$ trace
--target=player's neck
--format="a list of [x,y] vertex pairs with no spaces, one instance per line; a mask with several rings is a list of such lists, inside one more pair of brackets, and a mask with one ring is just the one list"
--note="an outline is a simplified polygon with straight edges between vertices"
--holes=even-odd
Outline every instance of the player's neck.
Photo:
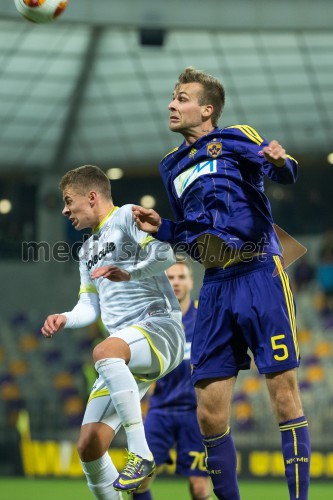
[[96,222],[95,228],[103,225],[104,221],[108,218],[115,207],[113,203],[111,202],[107,202],[97,208],[96,213]]
[[190,130],[186,131],[185,131],[181,134],[184,136],[186,144],[189,145],[194,144],[197,140],[213,131],[215,127],[212,124],[204,123],[199,126]]
[[190,307],[191,303],[191,299],[189,295],[187,296],[185,296],[183,300],[178,303],[180,303],[181,311],[183,316],[186,314]]

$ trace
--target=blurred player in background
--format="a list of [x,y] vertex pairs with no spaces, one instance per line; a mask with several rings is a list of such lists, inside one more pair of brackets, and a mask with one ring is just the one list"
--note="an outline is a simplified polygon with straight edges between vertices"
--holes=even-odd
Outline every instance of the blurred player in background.
[[134,218],[140,228],[153,234],[157,239],[180,245],[206,268],[203,286],[200,294],[198,314],[191,348],[192,380],[195,385],[198,402],[198,418],[207,454],[207,467],[212,479],[216,496],[223,500],[239,500],[236,467],[236,451],[229,426],[230,408],[235,381],[239,370],[250,368],[250,358],[246,352],[250,348],[259,371],[265,375],[273,411],[280,427],[286,476],[291,500],[308,500],[310,455],[311,451],[308,424],[303,412],[295,369],[300,362],[293,297],[285,271],[277,236],[274,230],[270,204],[264,193],[264,177],[283,184],[296,182],[297,163],[275,139],[269,143],[248,125],[235,125],[221,129],[216,126],[224,105],[224,88],[215,77],[188,67],[178,78],[169,107],[170,130],[184,135],[183,143],[168,154],[160,163],[160,172],[174,212],[175,222],[163,219],[153,210],[133,206]]
[[[192,338],[197,312],[197,305],[190,296],[193,285],[192,270],[187,260],[179,256],[176,263],[166,271],[168,277],[181,307],[183,323],[186,337],[186,344],[184,360],[176,369],[156,382],[154,392],[150,398],[150,404],[145,423],[146,437],[157,466],[171,462],[169,451],[175,446],[177,454],[176,469],[177,474],[188,477],[191,497],[194,500],[208,500],[211,496],[211,482],[205,466],[205,452],[196,415],[197,402],[194,388],[191,380],[190,351]],[[149,489],[149,479],[133,495],[133,500],[149,500],[153,498]]]
[[[183,358],[185,341],[179,304],[164,271],[176,260],[169,245],[162,244],[138,229],[133,220],[131,206],[115,207],[112,200],[109,178],[99,168],[87,165],[67,172],[60,182],[65,206],[62,214],[69,219],[77,230],[92,228],[92,236],[85,242],[80,250],[80,273],[81,281],[79,301],[72,311],[48,316],[42,329],[44,337],[50,337],[64,328],[79,328],[92,323],[100,316],[110,336],[96,346],[93,352],[93,358],[99,377],[92,389],[82,424],[78,445],[78,450],[89,487],[97,499],[106,500],[121,499],[121,491],[134,491],[155,469],[155,463],[145,437],[140,401],[153,381],[175,368]],[[125,429],[128,446],[128,462],[119,475],[108,454],[109,447],[121,424]]]

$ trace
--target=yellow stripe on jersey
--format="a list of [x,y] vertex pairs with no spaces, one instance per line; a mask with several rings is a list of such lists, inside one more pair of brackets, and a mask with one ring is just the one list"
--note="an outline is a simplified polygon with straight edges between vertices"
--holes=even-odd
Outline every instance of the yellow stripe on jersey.
[[261,145],[263,143],[263,139],[258,133],[255,129],[247,125],[233,125],[225,128],[230,129],[234,128],[238,129],[251,140],[257,144],[257,145]]
[[96,398],[106,396],[110,396],[109,390],[107,388],[103,388],[103,389],[93,392],[90,395],[87,404],[92,400]]
[[263,140],[263,139],[255,129],[247,125],[244,125],[244,131],[248,132],[249,135],[253,137],[254,143],[255,141],[258,145],[262,144]]
[[118,206],[114,206],[112,209],[102,220],[92,231],[93,234],[97,232],[100,228],[101,229],[107,220],[113,213],[119,209],[119,207]]
[[155,239],[155,238],[149,235],[150,236],[148,236],[141,241],[140,244],[141,248],[144,250],[149,243],[156,240]]
[[162,159],[162,160],[171,154],[179,149],[179,146],[176,147],[167,153]]
[[297,165],[298,163],[298,161],[294,158],[291,156],[287,154],[286,157],[291,160],[295,162]]
[[152,378],[146,379],[148,378],[144,378],[137,374],[133,374],[134,378],[138,379],[139,381],[146,382],[154,381],[158,379],[162,373],[164,369],[164,365],[163,360],[158,350],[153,343],[149,334],[141,327],[137,325],[134,325],[130,328],[134,328],[140,331],[144,336],[147,340],[150,346],[150,347],[155,354],[158,360],[160,366],[159,373],[158,377]]
[[300,357],[299,349],[296,332],[296,323],[295,312],[292,294],[290,287],[288,275],[285,272],[283,268],[279,256],[273,256],[274,260],[277,267],[283,288],[285,297],[289,320],[291,326],[293,338],[297,359]]
[[195,301],[194,299],[194,306],[197,310],[198,308],[198,306],[199,302],[197,298]]
[[97,288],[93,285],[92,284],[90,285],[85,285],[80,288],[79,292],[79,296],[83,293],[93,293],[98,294]]

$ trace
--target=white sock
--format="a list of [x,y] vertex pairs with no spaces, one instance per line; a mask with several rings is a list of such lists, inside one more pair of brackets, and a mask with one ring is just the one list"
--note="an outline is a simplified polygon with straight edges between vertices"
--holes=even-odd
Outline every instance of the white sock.
[[131,372],[123,359],[117,358],[107,358],[98,361],[94,366],[103,379],[110,393],[114,406],[126,433],[128,446],[128,450],[146,459],[151,459],[152,455],[150,451],[146,440],[142,418],[139,390],[136,382]]
[[120,492],[114,490],[113,483],[118,476],[118,472],[111,460],[110,455],[106,452],[102,457],[96,460],[88,462],[81,462],[84,473],[85,473],[89,489],[98,500],[121,500],[122,496]]

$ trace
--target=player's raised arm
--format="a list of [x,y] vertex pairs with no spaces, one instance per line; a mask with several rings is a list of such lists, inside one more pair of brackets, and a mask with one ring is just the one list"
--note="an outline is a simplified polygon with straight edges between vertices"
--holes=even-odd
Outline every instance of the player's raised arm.
[[161,224],[162,220],[159,214],[155,210],[143,208],[144,207],[134,205],[132,208],[134,220],[140,230],[142,230],[148,233],[153,233],[157,232]]
[[275,182],[286,184],[291,184],[295,182],[297,178],[298,165],[296,160],[286,153],[286,151],[280,143],[276,140],[272,140],[269,144],[262,149],[263,154],[267,162],[264,166],[265,175]]
[[281,146],[278,141],[274,140],[272,140],[269,144],[269,145],[264,147],[263,150],[264,155],[267,161],[268,161],[278,167],[281,167],[285,166],[287,157],[285,149]]
[[139,229],[148,233],[153,234],[156,239],[163,242],[167,242],[171,244],[175,244],[175,235],[176,223],[172,221],[167,219],[161,218],[157,212],[152,209],[146,209],[142,207],[138,206],[132,206],[133,217],[134,221]]

